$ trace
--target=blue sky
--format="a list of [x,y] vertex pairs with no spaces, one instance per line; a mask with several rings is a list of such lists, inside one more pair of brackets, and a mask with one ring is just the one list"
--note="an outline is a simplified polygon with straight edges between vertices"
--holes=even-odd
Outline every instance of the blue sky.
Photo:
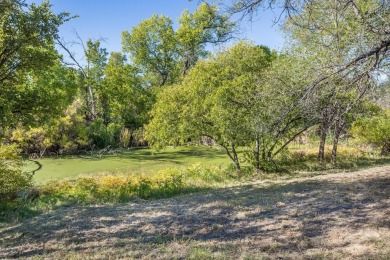
[[[89,38],[96,40],[102,38],[106,40],[102,45],[109,51],[121,51],[121,35],[122,31],[129,30],[143,20],[148,18],[154,14],[163,14],[168,16],[175,22],[185,8],[192,12],[197,8],[198,1],[178,0],[114,0],[110,1],[96,0],[51,0],[54,12],[57,13],[64,11],[68,11],[73,15],[79,15],[79,17],[68,22],[61,26],[60,31],[60,35],[68,42],[75,40],[74,29],[80,36],[85,41]],[[252,40],[257,44],[269,46],[270,48],[280,50],[283,44],[283,40],[277,25],[273,25],[273,21],[274,15],[269,11],[263,13],[253,22],[242,22],[242,33],[238,37]],[[27,4],[33,2],[40,3],[42,0],[27,0]],[[74,51],[80,52],[76,46]]]

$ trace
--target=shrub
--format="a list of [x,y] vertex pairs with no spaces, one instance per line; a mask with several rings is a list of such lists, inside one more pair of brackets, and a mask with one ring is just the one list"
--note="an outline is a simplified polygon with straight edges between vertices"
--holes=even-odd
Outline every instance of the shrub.
[[82,115],[78,114],[76,108],[70,107],[64,116],[57,119],[53,119],[42,127],[30,128],[17,127],[10,135],[10,140],[18,144],[25,154],[32,155],[36,155],[38,158],[44,156],[46,152],[69,153],[75,152],[80,149],[85,148],[88,144],[88,140],[86,128]]
[[99,118],[94,121],[91,124],[88,129],[88,137],[92,144],[96,146],[98,148],[104,148],[108,146],[110,142],[110,137],[105,124],[104,126],[103,119]]
[[23,150],[24,154],[32,154],[34,153],[39,154],[39,158],[43,156],[48,148],[53,144],[48,132],[48,129],[41,127],[26,129],[19,127],[12,132],[11,140],[17,143]]
[[145,129],[142,127],[139,128],[133,131],[132,135],[133,139],[131,145],[134,146],[148,146],[148,142],[145,136]]
[[0,200],[5,201],[11,200],[17,198],[17,193],[26,188],[32,186],[32,175],[23,172],[21,168],[23,164],[22,158],[19,155],[20,150],[18,149],[16,145],[0,145]]
[[109,145],[113,146],[114,147],[119,147],[120,145],[120,138],[121,134],[122,126],[116,123],[109,123],[107,127],[107,131],[109,139]]
[[390,155],[390,109],[387,109],[380,115],[361,119],[355,122],[352,128],[352,134],[356,137],[364,142],[380,149],[381,151],[381,155]]

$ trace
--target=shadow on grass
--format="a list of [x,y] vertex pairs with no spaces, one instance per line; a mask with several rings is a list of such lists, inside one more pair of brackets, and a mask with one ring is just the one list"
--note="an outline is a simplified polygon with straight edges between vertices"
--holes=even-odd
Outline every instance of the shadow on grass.
[[[353,232],[366,228],[381,228],[390,231],[389,211],[390,207],[390,174],[382,176],[365,180],[358,179],[345,181],[313,181],[293,182],[283,185],[272,185],[265,187],[249,185],[226,189],[219,189],[189,197],[115,205],[62,208],[16,225],[0,232],[0,258],[33,257],[43,254],[50,256],[65,254],[68,250],[81,253],[86,250],[90,252],[95,250],[102,251],[108,248],[121,254],[124,246],[143,253],[150,246],[154,248],[179,241],[209,242],[230,243],[232,250],[243,247],[272,254],[284,253],[299,254],[306,250],[323,247],[333,230]],[[333,250],[342,249],[344,245],[357,241],[334,241],[327,246]],[[44,248],[44,244],[52,244],[51,248]]]
[[337,164],[333,164],[327,161],[323,163],[319,163],[316,159],[312,159],[303,161],[277,161],[279,168],[276,172],[282,174],[292,174],[301,171],[309,171],[316,172],[329,170],[333,170],[354,171],[362,169],[369,168],[376,166],[389,165],[390,163],[390,157],[362,157],[353,159],[349,158],[340,158]]
[[29,173],[31,173],[33,175],[38,171],[42,169],[43,167],[43,166],[39,161],[28,159],[28,161],[30,161],[36,165],[37,165],[37,168],[28,172]]

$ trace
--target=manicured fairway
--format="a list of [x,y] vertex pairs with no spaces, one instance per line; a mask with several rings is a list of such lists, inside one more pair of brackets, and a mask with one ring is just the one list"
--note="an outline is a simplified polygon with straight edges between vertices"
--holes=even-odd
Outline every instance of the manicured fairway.
[[47,181],[74,177],[85,174],[94,174],[104,172],[111,172],[122,171],[138,173],[146,173],[170,167],[188,165],[197,163],[201,163],[207,165],[217,165],[221,164],[226,165],[231,162],[224,152],[215,148],[201,147],[178,147],[176,148],[168,148],[159,152],[154,151],[150,149],[135,149],[127,150],[117,155],[90,156],[86,155],[80,156],[74,156],[54,157],[28,161],[25,170],[28,171],[35,171],[34,178],[37,183],[43,183]]

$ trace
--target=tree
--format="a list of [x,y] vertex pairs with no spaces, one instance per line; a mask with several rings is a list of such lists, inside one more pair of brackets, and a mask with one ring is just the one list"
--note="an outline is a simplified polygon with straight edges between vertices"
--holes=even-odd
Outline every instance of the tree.
[[[27,117],[37,116],[36,112],[42,115],[43,109],[47,112],[57,111],[50,99],[55,97],[55,91],[48,88],[59,86],[47,77],[47,73],[56,73],[60,70],[63,70],[58,64],[60,56],[55,49],[55,39],[58,38],[58,27],[69,19],[69,13],[61,13],[57,16],[50,10],[51,6],[47,0],[39,5],[34,4],[28,5],[21,1],[15,1],[5,0],[0,3],[0,100],[0,122],[3,126],[12,122],[13,118],[17,117],[20,119]],[[31,124],[36,118],[29,120]],[[50,93],[50,96],[44,96]]]
[[49,120],[54,117],[62,115],[64,110],[71,104],[77,92],[77,75],[75,69],[63,67],[58,61],[57,63],[38,74],[31,72],[18,75],[11,86],[0,89],[0,112],[1,110],[0,125],[4,127],[16,126],[19,122],[25,125],[38,125]]
[[206,49],[207,44],[217,44],[225,42],[231,39],[233,30],[235,24],[229,21],[228,15],[223,15],[218,13],[218,8],[214,5],[210,5],[206,3],[202,3],[192,15],[188,10],[184,11],[179,19],[179,28],[175,31],[173,28],[171,19],[162,15],[154,15],[150,18],[141,22],[138,26],[133,28],[130,32],[126,31],[122,33],[122,40],[123,50],[130,54],[131,59],[135,65],[141,67],[153,85],[161,86],[167,84],[177,83],[200,58],[204,58],[208,53]]
[[188,70],[194,66],[198,59],[205,58],[208,53],[205,48],[207,44],[217,44],[226,42],[232,38],[232,34],[235,23],[229,21],[229,17],[226,15],[219,14],[217,6],[203,2],[192,15],[186,8],[178,20],[180,25],[177,31],[177,37],[180,44],[180,54],[183,64],[182,72],[184,76]]
[[132,28],[131,32],[126,31],[122,33],[122,40],[123,50],[130,53],[132,59],[136,65],[144,69],[145,72],[149,72],[158,75],[159,79],[157,83],[161,86],[169,82],[173,82],[176,76],[178,53],[178,48],[179,48],[172,25],[172,20],[168,17],[161,15],[154,15],[150,18],[143,21],[136,27]]
[[389,109],[385,109],[381,114],[371,117],[362,118],[354,123],[352,130],[352,134],[361,139],[366,143],[374,146],[381,149],[381,155],[390,155],[390,113]]
[[139,75],[139,70],[126,62],[126,57],[120,53],[113,52],[110,56],[105,71],[105,77],[104,90],[107,96],[107,104],[109,108],[110,118],[110,122],[115,122],[134,130],[142,126],[147,122],[148,114],[152,101],[152,94],[142,86],[142,81]]
[[[200,60],[194,68],[187,74],[182,83],[166,89],[158,95],[157,102],[151,111],[152,119],[147,128],[147,138],[153,147],[159,148],[169,145],[185,144],[189,139],[194,139],[204,136],[211,138],[224,149],[237,168],[240,169],[240,161],[237,149],[241,147],[246,149],[249,155],[250,162],[259,170],[267,170],[273,162],[273,158],[278,154],[297,136],[313,124],[303,115],[304,103],[299,96],[298,82],[295,86],[283,84],[289,76],[288,72],[293,70],[293,62],[287,57],[279,62],[275,62],[276,55],[267,48],[250,44],[245,42],[241,42],[230,49],[217,54],[210,59]],[[280,95],[287,92],[291,95]],[[276,64],[271,66],[273,60]]]
[[[350,111],[355,107],[370,90],[374,84],[375,74],[388,71],[389,63],[390,43],[389,39],[390,31],[390,4],[388,0],[383,1],[379,0],[362,1],[358,0],[336,0],[328,1],[306,0],[302,1],[276,1],[283,4],[286,15],[283,26],[290,43],[290,51],[307,58],[311,57],[313,67],[308,70],[306,75],[312,79],[303,90],[306,96],[310,96],[317,101],[312,103],[315,107],[314,112],[320,120],[320,141],[318,158],[321,162],[324,158],[325,140],[330,129],[334,127],[334,137],[332,157],[332,161],[336,162],[338,138],[345,124],[345,119]],[[273,1],[237,0],[232,7],[232,12],[240,12],[244,15],[255,15],[259,7],[265,7],[268,3],[271,8],[277,3]]]
[[54,47],[54,41],[58,36],[58,27],[70,18],[68,13],[61,13],[57,16],[50,10],[51,6],[47,0],[39,5],[33,4],[27,5],[22,2],[6,0],[0,3],[1,10],[0,23],[0,84],[12,84],[13,81],[21,71],[41,71],[52,65],[60,58]]
[[350,62],[351,57],[358,56],[361,50],[357,46],[369,47],[373,39],[366,39],[367,35],[356,17],[356,8],[361,9],[367,8],[364,3],[353,2],[353,8],[349,8],[343,1],[328,1],[308,2],[302,6],[302,11],[298,14],[291,13],[284,27],[292,43],[291,48],[298,53],[314,57],[313,64],[321,74],[316,77],[307,91],[315,91],[321,93],[316,95],[319,99],[316,106],[321,119],[320,130],[320,141],[318,159],[324,161],[325,139],[330,128],[334,128],[334,135],[332,155],[332,162],[336,163],[338,139],[346,123],[346,118],[349,113],[362,99],[372,89],[374,72],[381,66],[386,59],[386,51],[380,54],[373,60],[369,59],[358,64],[352,64],[342,67]]
[[334,0],[330,1],[324,0],[305,0],[301,1],[295,0],[281,0],[277,1],[261,0],[234,0],[232,5],[229,9],[231,12],[240,13],[244,16],[249,15],[250,18],[257,14],[260,8],[268,7],[272,8],[279,4],[283,6],[283,10],[279,17],[279,21],[285,13],[285,21],[301,29],[307,35],[306,39],[313,42],[317,41],[316,40],[315,34],[321,34],[327,36],[326,40],[316,42],[325,47],[336,42],[341,42],[343,46],[350,45],[351,52],[345,53],[345,58],[342,63],[330,64],[332,69],[314,81],[318,84],[337,74],[344,73],[358,69],[364,73],[388,67],[388,61],[390,50],[390,4],[389,0]]
[[77,44],[82,47],[85,60],[78,60],[73,52],[68,48],[66,43],[59,39],[56,41],[67,53],[72,63],[67,62],[67,65],[74,67],[78,70],[79,76],[80,94],[83,100],[83,105],[85,120],[89,123],[98,118],[104,118],[106,125],[108,121],[108,110],[106,102],[107,97],[103,90],[104,86],[104,72],[107,61],[108,53],[106,49],[102,47],[100,40],[93,41],[89,38],[85,44],[80,36],[76,33],[79,42],[74,42],[71,44]]

